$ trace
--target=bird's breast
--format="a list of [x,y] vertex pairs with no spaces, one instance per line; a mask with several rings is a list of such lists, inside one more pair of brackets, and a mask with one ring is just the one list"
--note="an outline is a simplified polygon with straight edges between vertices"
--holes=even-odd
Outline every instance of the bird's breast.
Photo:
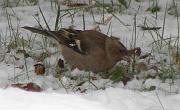
[[81,70],[96,72],[101,72],[111,68],[116,64],[114,62],[110,62],[107,56],[106,57],[106,53],[103,49],[96,47],[95,47],[88,52],[88,54],[84,55],[82,55],[76,52],[68,47],[67,47],[63,45],[61,47],[61,51],[63,56],[66,61],[71,67],[73,69],[77,68]]

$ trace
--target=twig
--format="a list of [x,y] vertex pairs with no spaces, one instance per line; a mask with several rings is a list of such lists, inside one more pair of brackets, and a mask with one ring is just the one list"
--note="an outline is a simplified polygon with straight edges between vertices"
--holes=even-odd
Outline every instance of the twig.
[[159,96],[157,92],[156,91],[156,95],[161,106],[163,110],[165,110],[164,105],[163,107],[162,101],[161,101]]
[[42,11],[40,7],[39,8],[40,12],[46,25],[49,31],[50,31],[50,28],[48,24]]

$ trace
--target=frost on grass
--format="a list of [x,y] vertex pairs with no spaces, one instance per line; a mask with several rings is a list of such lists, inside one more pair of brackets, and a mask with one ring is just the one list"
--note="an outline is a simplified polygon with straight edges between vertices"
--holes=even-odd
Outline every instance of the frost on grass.
[[[70,7],[66,4],[60,5],[60,19],[57,21],[58,6],[56,1],[39,0],[11,0],[5,1],[0,1],[0,62],[0,110],[10,110],[15,108],[19,110],[26,108],[30,110],[35,109],[45,110],[50,108],[54,110],[64,109],[71,110],[88,110],[92,109],[105,110],[157,110],[161,109],[170,110],[179,110],[180,108],[179,104],[180,100],[179,91],[180,86],[179,73],[180,68],[179,45],[179,36],[178,32],[179,28],[179,0],[131,0],[127,2],[123,0],[117,0],[113,2],[109,0],[105,0],[103,9],[100,0],[96,3],[92,3],[95,7]],[[101,74],[95,74],[91,72],[80,71],[79,69],[71,70],[66,62],[63,69],[59,68],[58,63],[59,59],[63,59],[57,43],[37,34],[33,34],[22,29],[23,26],[42,27],[46,30],[48,26],[52,30],[57,29],[62,27],[67,28],[72,27],[76,29],[96,29],[110,36],[114,36],[119,37],[121,42],[129,49],[136,47],[141,47],[142,53],[140,57],[131,58],[131,63],[121,61],[117,65],[120,69],[113,68],[117,71],[111,71],[112,75],[107,73]],[[11,87],[8,85],[20,83],[21,84],[29,83],[33,82],[43,89],[42,93],[27,92]],[[45,75],[37,75],[34,71],[34,65],[38,61],[42,62],[46,69]],[[78,3],[88,3],[82,0]],[[123,81],[127,84],[124,86]],[[48,24],[45,23],[45,19]]]

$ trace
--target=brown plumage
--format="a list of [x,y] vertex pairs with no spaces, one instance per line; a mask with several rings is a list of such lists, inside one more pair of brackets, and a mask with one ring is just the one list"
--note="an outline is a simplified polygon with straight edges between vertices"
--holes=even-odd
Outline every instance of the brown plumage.
[[106,35],[97,31],[91,30],[83,30],[85,31],[70,29],[63,29],[63,28],[58,31],[51,31],[36,29],[32,27],[23,27],[23,28],[31,31],[37,33],[42,34],[49,37],[50,38],[54,38],[61,46],[61,51],[63,56],[66,61],[70,65],[72,69],[77,68],[81,70],[97,72],[102,72],[112,68],[118,61],[125,59],[128,60],[124,57],[127,57],[129,52],[124,45],[120,42],[119,42],[118,38],[114,37],[109,37]]

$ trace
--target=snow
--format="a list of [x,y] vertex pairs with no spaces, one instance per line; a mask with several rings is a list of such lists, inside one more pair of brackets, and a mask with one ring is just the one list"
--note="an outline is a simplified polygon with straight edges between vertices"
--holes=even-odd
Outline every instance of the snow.
[[[50,109],[57,110],[61,109],[66,110],[116,110],[162,110],[164,106],[164,110],[179,110],[180,108],[179,101],[180,103],[180,95],[168,96],[165,97],[162,95],[154,93],[133,91],[125,89],[119,88],[108,88],[105,90],[101,90],[93,92],[86,94],[69,94],[59,93],[52,91],[47,91],[42,93],[28,92],[18,89],[13,88],[10,88],[6,89],[0,89],[0,109],[3,110],[25,110],[23,109],[30,110],[48,110]],[[159,101],[158,99],[159,96]]]
[[81,97],[82,96],[74,95],[65,94],[53,93],[54,92],[48,93],[38,93],[26,92],[18,89],[14,89],[10,88],[11,89],[3,90],[1,88],[0,93],[1,93],[0,98],[0,109],[3,110],[25,110],[23,109],[30,110],[50,110],[48,109],[59,110],[61,109],[66,110],[96,110],[94,109],[101,110],[108,110],[100,103],[96,101],[91,101]]
[[[39,35],[35,35],[19,27],[28,26],[38,26],[38,24],[34,18],[35,16],[39,19],[42,26],[46,27],[37,5],[31,6],[24,5],[16,7],[13,4],[12,8],[2,8],[3,4],[0,8],[0,61],[5,58],[4,62],[0,62],[0,110],[50,110],[48,109],[57,110],[180,110],[180,79],[175,79],[172,85],[172,80],[168,79],[163,83],[159,78],[151,79],[146,79],[141,78],[149,74],[156,74],[156,72],[152,70],[140,73],[141,77],[137,76],[141,79],[137,79],[136,76],[124,86],[122,82],[114,83],[108,79],[103,79],[97,76],[97,80],[92,80],[92,82],[85,81],[83,84],[84,78],[86,81],[88,75],[95,75],[91,72],[86,72],[76,69],[72,71],[69,70],[63,74],[60,80],[54,76],[58,58],[64,59],[58,51],[58,49],[53,47],[52,44],[48,43]],[[132,0],[132,2],[129,8],[120,14],[118,13],[115,14],[123,23],[129,25],[127,26],[122,25],[115,17],[112,18],[110,30],[108,35],[119,37],[121,42],[128,48],[131,48],[133,43],[132,36],[134,36],[133,30],[134,22],[134,15],[137,14],[137,26],[143,26],[145,18],[147,19],[147,24],[150,26],[157,26],[161,27],[163,26],[164,13],[167,3],[169,8],[172,4],[172,0],[158,0],[158,4],[161,8],[161,11],[157,13],[157,20],[155,17],[156,15],[146,11],[151,3],[147,0],[139,0],[142,2],[136,2]],[[33,42],[30,42],[30,46],[25,45],[25,47],[32,57],[27,58],[15,52],[23,47],[18,47],[8,52],[6,47],[12,38],[7,19],[7,14],[11,17],[12,27],[14,30],[19,29],[20,37],[26,39],[30,39],[34,38]],[[141,48],[143,53],[150,53],[152,49],[157,47],[150,44],[154,41],[151,34],[147,31],[143,31],[141,28],[137,27],[137,39],[136,46]],[[53,31],[56,17],[56,9],[52,8],[48,0],[40,0],[39,4],[50,27]],[[178,37],[177,19],[174,15],[166,14],[166,21],[164,31],[164,38],[174,37]],[[34,71],[34,64],[37,62],[34,56],[40,56],[42,52],[46,52],[47,50],[54,55],[49,56],[43,60],[43,64],[47,67],[46,72],[44,76],[37,76]],[[27,83],[29,82],[33,82],[39,85],[44,90],[41,92],[29,92],[19,89],[11,87],[10,85],[16,83]],[[62,20],[62,27],[66,28],[73,25],[77,29],[82,29],[82,17],[80,13],[75,15],[73,23],[67,14]],[[92,16],[89,16],[89,12],[85,12],[86,29],[91,29],[95,27]],[[154,53],[158,59],[150,61],[154,66],[157,61],[168,57],[168,53],[162,54]],[[106,33],[108,32],[109,24],[107,25],[99,25],[101,32]],[[95,19],[99,23],[102,14],[96,10]],[[153,91],[146,91],[145,88],[149,88],[154,85],[157,88]],[[161,52],[167,52],[167,48],[165,45]],[[76,81],[71,79],[69,76],[75,77]],[[156,34],[153,33],[155,39],[158,39]],[[180,1],[178,0],[178,10],[180,6]],[[158,31],[162,35],[162,28]],[[25,65],[25,68],[21,69],[21,65]],[[109,3],[110,0],[105,0],[105,3]],[[61,9],[66,9],[66,6],[62,6]],[[173,13],[173,10],[168,10],[168,12]],[[19,60],[15,60],[14,56],[20,59]],[[168,58],[166,62],[171,62]],[[77,87],[77,85],[82,83],[82,85]],[[110,16],[110,14],[106,14],[105,16]],[[82,3],[84,0],[80,0]],[[1,4],[4,1],[0,1]],[[62,12],[63,15],[66,12]],[[47,49],[46,46],[50,46]]]

